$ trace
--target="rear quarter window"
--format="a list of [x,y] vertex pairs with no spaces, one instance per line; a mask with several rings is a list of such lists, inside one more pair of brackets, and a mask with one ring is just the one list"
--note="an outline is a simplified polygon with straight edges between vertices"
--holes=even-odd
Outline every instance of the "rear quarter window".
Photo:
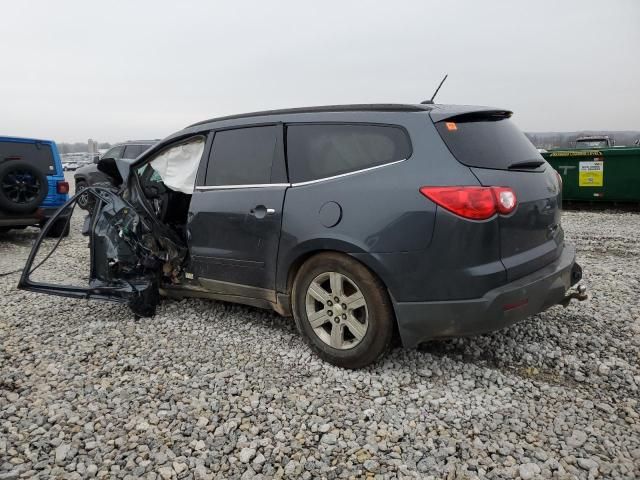
[[467,115],[448,120],[437,122],[435,126],[444,142],[457,160],[467,166],[492,169],[507,169],[511,165],[521,162],[532,161],[544,161],[535,147],[524,134],[509,118],[499,117],[488,117],[481,115]]
[[50,145],[42,143],[0,142],[0,163],[7,161],[21,161],[29,164],[40,170],[47,175],[51,175],[56,173],[56,169],[53,154]]
[[378,166],[408,158],[411,154],[411,142],[405,130],[401,127],[359,124],[305,124],[287,126],[287,154],[290,180],[295,183],[321,179]]

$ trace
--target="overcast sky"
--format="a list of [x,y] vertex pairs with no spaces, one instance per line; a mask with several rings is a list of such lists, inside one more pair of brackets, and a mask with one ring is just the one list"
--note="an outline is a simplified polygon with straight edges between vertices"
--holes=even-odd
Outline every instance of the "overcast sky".
[[136,138],[161,138],[196,121],[220,115],[274,108],[342,103],[417,102],[429,97],[445,71],[450,76],[437,98],[437,102],[489,105],[513,109],[518,126],[529,131],[593,129],[640,129],[640,0],[513,1],[327,1],[149,1],[23,0],[3,3],[0,18],[0,135],[35,136],[64,141],[86,141],[88,137],[111,142]]

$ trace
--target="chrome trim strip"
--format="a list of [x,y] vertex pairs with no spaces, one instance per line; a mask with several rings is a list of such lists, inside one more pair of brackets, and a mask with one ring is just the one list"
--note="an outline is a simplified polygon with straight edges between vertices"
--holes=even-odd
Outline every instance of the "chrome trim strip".
[[233,189],[254,188],[275,188],[304,186],[345,177],[357,174],[371,171],[386,167],[406,161],[408,159],[402,159],[396,161],[341,174],[337,175],[303,182],[293,183],[258,184],[236,185],[199,186],[194,187],[197,191],[219,190]]
[[258,184],[236,185],[228,185],[206,186],[197,186],[196,190],[200,191],[217,190],[237,189],[252,188],[279,188],[288,187],[291,185],[288,183],[276,183],[274,184]]
[[317,183],[331,180],[345,177],[357,174],[371,171],[396,164],[406,161],[406,159],[402,159],[396,161],[363,169],[345,173],[333,176],[303,182],[293,183],[290,185],[293,187],[303,186]]

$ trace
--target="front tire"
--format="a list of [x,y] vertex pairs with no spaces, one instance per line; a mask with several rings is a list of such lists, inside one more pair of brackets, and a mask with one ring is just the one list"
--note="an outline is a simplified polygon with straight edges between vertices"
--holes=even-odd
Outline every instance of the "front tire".
[[76,184],[76,193],[78,193],[77,205],[82,209],[87,211],[92,212],[95,204],[95,200],[91,194],[87,192],[82,192],[82,190],[86,189],[88,185],[83,181],[77,181]]
[[300,269],[295,280],[292,294],[293,312],[297,327],[306,342],[320,358],[339,367],[353,369],[364,367],[377,361],[389,350],[393,338],[394,324],[394,314],[386,288],[378,278],[363,265],[347,255],[332,252],[319,254],[308,260]]

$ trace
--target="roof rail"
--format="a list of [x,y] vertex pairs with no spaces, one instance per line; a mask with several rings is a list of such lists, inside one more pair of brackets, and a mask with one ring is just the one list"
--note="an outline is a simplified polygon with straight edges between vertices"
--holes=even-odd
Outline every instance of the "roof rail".
[[432,108],[428,105],[402,104],[347,104],[343,105],[332,105],[304,107],[281,109],[254,112],[218,117],[205,120],[189,125],[187,128],[214,122],[226,120],[246,118],[262,116],[288,114],[327,112],[373,111],[379,111],[383,112],[388,111],[417,112],[428,111]]

